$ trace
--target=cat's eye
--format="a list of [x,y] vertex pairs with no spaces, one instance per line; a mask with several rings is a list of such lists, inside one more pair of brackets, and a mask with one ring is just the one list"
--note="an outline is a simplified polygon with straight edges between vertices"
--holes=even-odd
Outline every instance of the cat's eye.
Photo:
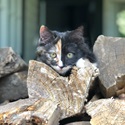
[[56,53],[52,53],[49,55],[53,58],[55,58],[57,56]]
[[74,54],[72,53],[68,53],[67,56],[69,58],[73,58]]

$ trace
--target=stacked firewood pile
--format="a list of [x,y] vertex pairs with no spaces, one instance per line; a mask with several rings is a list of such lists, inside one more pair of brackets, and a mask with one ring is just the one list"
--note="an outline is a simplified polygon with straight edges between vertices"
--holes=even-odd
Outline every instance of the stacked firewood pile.
[[23,125],[57,125],[62,124],[62,121],[67,118],[82,113],[86,113],[90,119],[86,122],[83,121],[79,122],[69,123],[75,125],[125,125],[125,94],[125,48],[124,50],[125,43],[125,39],[112,37],[99,36],[96,41],[93,50],[97,57],[98,61],[98,68],[96,67],[87,60],[85,60],[84,67],[79,69],[76,67],[73,68],[70,76],[66,77],[61,76],[48,66],[45,64],[34,60],[30,60],[28,65],[10,48],[6,48],[0,49],[0,104],[1,102],[0,111],[0,124]]

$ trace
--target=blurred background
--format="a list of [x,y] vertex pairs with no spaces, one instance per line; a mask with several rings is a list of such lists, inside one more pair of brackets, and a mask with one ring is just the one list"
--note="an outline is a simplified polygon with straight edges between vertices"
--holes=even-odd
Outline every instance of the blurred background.
[[31,59],[35,59],[35,50],[39,35],[39,29],[41,25],[45,25],[51,29],[52,30],[60,30],[58,31],[72,30],[76,28],[81,25],[84,25],[85,29],[85,34],[90,37],[90,42],[89,44],[91,48],[98,36],[102,34],[108,36],[124,37],[125,35],[125,0],[0,0],[0,48],[2,47],[6,47],[11,46],[14,50],[16,52],[27,62]]

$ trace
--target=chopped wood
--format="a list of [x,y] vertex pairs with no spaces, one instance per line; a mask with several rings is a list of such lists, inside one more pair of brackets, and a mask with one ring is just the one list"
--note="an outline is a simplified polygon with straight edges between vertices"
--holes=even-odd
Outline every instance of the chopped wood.
[[100,72],[99,78],[100,80],[100,85],[101,91],[104,97],[109,97],[119,95],[123,93],[125,93],[125,38],[115,37],[107,37],[102,35],[97,38],[97,39],[94,46],[94,53],[96,54],[98,61],[98,65]]
[[28,68],[26,63],[22,60],[20,56],[15,53],[11,47],[7,47],[9,48],[0,48],[0,78],[8,74],[15,73],[13,72],[19,71],[25,69],[27,69]]
[[34,125],[32,124],[41,125],[57,125],[59,124],[59,120],[61,115],[61,111],[57,103],[50,100],[47,100],[43,98],[42,98],[38,100],[36,99],[26,99],[22,100],[7,104],[8,105],[0,106],[0,124],[17,125]]
[[21,99],[17,101],[11,102],[7,104],[0,106],[0,114],[3,113],[8,112],[13,110],[13,112],[15,108],[17,110],[20,109],[20,107],[21,107],[25,106],[23,107],[28,106],[33,104],[38,100],[36,99],[32,99],[29,98],[25,99]]
[[0,103],[1,103],[7,100],[10,101],[14,101],[19,99],[28,97],[27,82],[27,71],[22,71],[18,72],[8,75],[4,77],[0,78]]
[[70,76],[68,77],[63,77],[61,76],[51,68],[47,65],[43,63],[32,60],[29,62],[29,66],[27,82],[29,97],[32,98],[39,98],[43,97],[49,99],[54,101],[52,102],[58,102],[63,112],[62,118],[64,118],[75,114],[81,112],[84,106],[84,102],[86,101],[86,97],[88,96],[88,93],[90,86],[92,83],[94,79],[99,73],[97,68],[88,61],[86,59],[85,63],[85,67],[83,68],[77,69],[79,68],[74,67]]
[[[89,120],[91,115],[91,120],[87,122],[84,121],[71,123],[66,125],[124,125],[125,123],[125,60],[125,48],[124,50],[125,42],[125,38],[99,36],[94,46],[94,52],[97,56],[99,69],[87,60],[86,59],[84,63],[84,67],[81,68],[73,67],[72,71],[70,76],[64,77],[60,76],[58,73],[48,66],[46,64],[32,60],[29,63],[28,78],[27,75],[27,70],[26,72],[27,64],[10,48],[0,49],[0,102],[5,101],[0,106],[0,125],[54,125],[58,125],[64,120],[71,117],[84,111],[88,114]],[[88,102],[86,102],[89,91],[93,85],[93,82],[98,75],[99,75],[99,86],[104,97],[119,96],[119,99],[115,99],[111,98],[107,99],[99,99],[102,98],[97,91],[94,96],[92,93],[93,98]],[[11,103],[7,100],[15,100],[19,98],[23,98],[27,93],[27,89],[29,98],[20,100]],[[94,83],[96,90],[98,90],[98,88]],[[27,78],[27,87],[26,84],[26,76]],[[100,76],[99,74],[100,69]]]
[[43,63],[32,60],[31,60],[29,64],[29,68],[27,82],[29,97],[28,99],[20,100],[15,102],[0,106],[0,124],[9,124],[13,125],[26,124],[30,125],[34,124],[49,125],[58,125],[60,119],[73,115],[82,111],[84,104],[85,101],[88,94],[89,88],[92,83],[94,79],[99,73],[97,68],[88,61],[85,62],[85,67],[83,68],[77,69],[79,68],[74,67],[70,76],[71,77],[63,77],[58,74],[52,69],[50,67]]
[[125,100],[120,100],[111,98],[109,99],[101,99],[97,101],[91,102],[89,102],[86,106],[86,110],[88,114],[92,117],[91,122],[90,120],[91,125],[125,125]]

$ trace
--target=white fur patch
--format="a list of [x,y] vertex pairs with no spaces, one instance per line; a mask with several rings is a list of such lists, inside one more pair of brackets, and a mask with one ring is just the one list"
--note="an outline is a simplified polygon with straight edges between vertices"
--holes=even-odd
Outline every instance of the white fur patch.
[[59,68],[60,67],[63,67],[63,61],[62,63],[61,58],[58,63]]
[[[86,60],[90,61],[87,59],[80,58],[76,63],[76,66],[79,68],[85,68],[86,67],[85,64],[85,60]],[[91,64],[95,67],[97,67],[97,63],[93,63]]]
[[85,60],[81,58],[76,62],[76,66],[79,68],[84,68],[85,66]]

